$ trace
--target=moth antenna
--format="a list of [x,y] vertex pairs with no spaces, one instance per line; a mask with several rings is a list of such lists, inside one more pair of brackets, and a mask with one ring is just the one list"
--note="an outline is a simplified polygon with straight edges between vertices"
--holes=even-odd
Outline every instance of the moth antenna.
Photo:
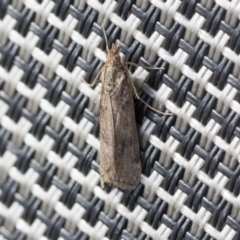
[[103,31],[106,44],[107,52],[109,52],[108,41],[105,29],[104,28],[102,24],[102,27]]

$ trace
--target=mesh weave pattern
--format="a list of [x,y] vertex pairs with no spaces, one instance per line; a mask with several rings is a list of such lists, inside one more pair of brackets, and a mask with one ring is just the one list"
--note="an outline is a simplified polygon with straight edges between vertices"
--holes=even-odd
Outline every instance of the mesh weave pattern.
[[[240,81],[240,22],[240,2],[224,0],[164,0],[98,0],[0,0],[0,227],[0,239],[16,240],[37,240],[56,239],[60,240],[95,239],[186,239],[223,240],[240,239],[240,166],[239,162],[240,142]],[[115,188],[100,189],[98,167],[99,133],[99,108],[101,83],[92,89],[83,80],[91,82],[105,61],[105,47],[101,26],[105,27],[110,44],[120,41],[122,45],[121,53],[124,60],[146,66],[162,67],[162,70],[147,70],[141,67],[129,68],[135,85],[143,99],[158,110],[173,112],[172,116],[159,115],[148,108],[139,101],[135,100],[135,109],[140,138],[142,171],[141,182],[133,192],[123,192]]]

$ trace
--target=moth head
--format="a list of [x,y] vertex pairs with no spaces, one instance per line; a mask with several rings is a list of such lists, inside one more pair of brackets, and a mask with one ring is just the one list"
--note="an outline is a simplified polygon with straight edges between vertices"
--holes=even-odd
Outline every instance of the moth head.
[[112,44],[112,46],[107,55],[109,56],[107,57],[115,58],[119,58],[120,57],[119,54],[121,46],[121,44],[119,43],[117,44]]

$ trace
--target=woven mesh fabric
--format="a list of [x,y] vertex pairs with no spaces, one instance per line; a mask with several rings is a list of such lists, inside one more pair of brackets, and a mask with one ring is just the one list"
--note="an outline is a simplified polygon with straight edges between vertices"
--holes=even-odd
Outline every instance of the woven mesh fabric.
[[[214,239],[223,240],[240,239],[240,166],[239,162],[240,142],[240,97],[239,93],[240,83],[240,22],[240,2],[224,0],[175,0],[105,0],[0,0],[0,211],[0,239],[17,240],[56,240],[109,239],[166,239],[207,240]],[[98,171],[99,131],[99,108],[101,83],[91,89],[83,80],[91,83],[106,59],[106,44],[104,40],[101,25],[105,27],[110,45],[120,40],[122,58],[126,61],[137,63],[142,66],[162,67],[162,70],[147,70],[141,67],[129,67],[133,81],[142,98],[157,110],[173,112],[172,116],[161,115],[148,108],[139,101],[135,100],[136,121],[139,129],[142,171],[141,181],[134,191],[125,192],[110,186],[104,189],[100,188]]]

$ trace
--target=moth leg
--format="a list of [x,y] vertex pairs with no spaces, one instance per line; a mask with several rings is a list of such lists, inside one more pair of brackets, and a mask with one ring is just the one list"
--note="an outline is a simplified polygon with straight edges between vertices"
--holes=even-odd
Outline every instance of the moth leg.
[[131,62],[126,62],[126,64],[131,65],[136,67],[140,67],[139,66],[145,69],[149,69],[152,70],[150,69],[155,70],[161,70],[165,68],[159,67],[149,67],[141,65]]
[[100,182],[101,188],[105,188],[105,182],[102,180],[100,180]]
[[101,74],[105,67],[105,65],[103,65],[99,71],[91,84],[88,83],[83,79],[85,83],[92,87],[97,84],[98,81]]
[[129,76],[129,78],[128,78],[131,85],[133,89],[137,99],[139,99],[141,101],[148,107],[152,110],[158,113],[165,115],[172,115],[172,113],[165,113],[158,110],[152,107],[143,100],[139,95],[134,85],[132,80],[130,79],[132,79],[131,75],[130,75],[128,70],[126,66],[123,67],[125,67],[127,72]]

